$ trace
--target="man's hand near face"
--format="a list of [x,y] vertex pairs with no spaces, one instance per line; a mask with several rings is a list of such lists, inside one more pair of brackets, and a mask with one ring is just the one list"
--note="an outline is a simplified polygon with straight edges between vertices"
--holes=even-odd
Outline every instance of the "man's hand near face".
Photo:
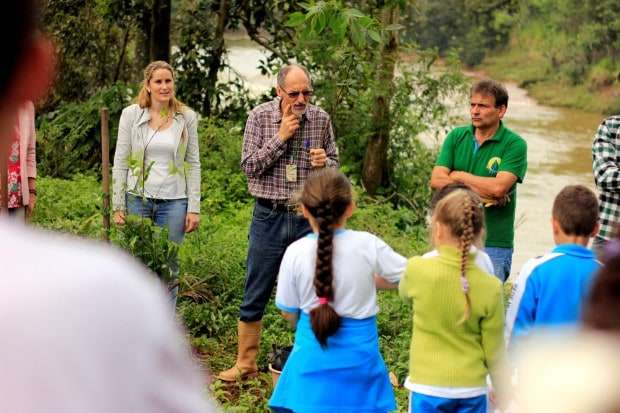
[[279,138],[284,142],[285,142],[294,135],[295,131],[300,128],[300,121],[299,117],[292,112],[291,105],[284,103],[282,108],[283,112],[281,123],[278,133]]

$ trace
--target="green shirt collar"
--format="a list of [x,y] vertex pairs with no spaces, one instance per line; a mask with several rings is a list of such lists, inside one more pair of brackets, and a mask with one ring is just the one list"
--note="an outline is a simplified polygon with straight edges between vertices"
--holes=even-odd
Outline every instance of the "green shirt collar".
[[[506,133],[506,129],[503,124],[503,121],[500,120],[500,123],[498,128],[494,135],[489,139],[484,142],[491,141],[501,141],[504,137]],[[475,138],[475,127],[471,124],[468,129],[468,130],[474,140]]]

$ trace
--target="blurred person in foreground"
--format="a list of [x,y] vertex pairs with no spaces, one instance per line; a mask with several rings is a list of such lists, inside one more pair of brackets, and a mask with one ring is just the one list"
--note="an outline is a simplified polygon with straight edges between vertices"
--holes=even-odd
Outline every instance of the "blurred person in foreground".
[[[204,399],[201,378],[157,281],[130,257],[98,246],[91,242],[37,232],[0,220],[0,257],[5,264],[0,279],[0,363],[2,374],[0,381],[1,411],[27,413],[95,413],[112,412],[151,413],[208,412],[216,410]],[[5,24],[9,24],[7,49],[0,63],[0,93],[4,97],[0,106],[0,153],[7,153],[11,134],[7,132],[20,102],[37,99],[45,92],[53,74],[53,49],[48,41],[36,33],[36,6],[33,0],[5,3]],[[6,175],[6,155],[1,155],[0,171]]]
[[583,329],[566,331],[542,335],[520,347],[517,359],[517,367],[516,384],[513,395],[516,406],[509,412],[544,413],[554,412],[571,413],[620,413],[620,381],[618,377],[620,366],[620,239],[612,235],[602,251],[604,265],[595,276],[583,310]]
[[7,168],[7,209],[9,216],[22,223],[33,213],[36,202],[36,159],[35,118],[34,105],[30,100],[18,105],[13,124],[8,126],[6,132],[9,136]]

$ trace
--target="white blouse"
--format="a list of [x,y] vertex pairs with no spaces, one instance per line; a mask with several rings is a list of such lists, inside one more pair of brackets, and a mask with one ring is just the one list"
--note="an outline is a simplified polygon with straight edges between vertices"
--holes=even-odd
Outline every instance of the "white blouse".
[[175,139],[173,134],[172,127],[162,130],[156,131],[149,127],[148,129],[147,144],[145,154],[145,165],[146,169],[153,162],[144,185],[145,196],[149,198],[162,199],[179,199],[187,197],[186,185],[179,185],[174,172]]

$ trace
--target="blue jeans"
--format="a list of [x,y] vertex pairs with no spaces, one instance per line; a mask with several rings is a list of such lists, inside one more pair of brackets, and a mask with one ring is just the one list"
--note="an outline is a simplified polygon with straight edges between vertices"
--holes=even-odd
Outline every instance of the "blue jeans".
[[[166,227],[168,230],[168,239],[173,242],[180,244],[183,242],[185,234],[185,222],[188,202],[186,198],[169,200],[163,199],[144,198],[134,195],[128,193],[126,197],[128,213],[149,218],[159,227]],[[177,278],[179,274],[179,262],[178,256],[170,263],[171,275],[173,278]],[[178,291],[178,285],[171,292],[171,297],[174,305],[176,305],[176,299]]]
[[510,275],[512,262],[513,248],[495,247],[486,247],[485,250],[492,262],[494,267],[495,276],[503,282],[505,282]]
[[311,232],[311,228],[304,217],[295,213],[271,209],[255,203],[251,225],[250,225],[246,275],[243,301],[240,307],[240,321],[251,322],[261,320],[265,309],[274,288],[282,258],[287,247],[293,242]]
[[431,396],[419,393],[410,392],[409,412],[420,413],[434,413],[438,412],[443,413],[486,413],[487,406],[486,395],[467,398],[447,398]]

